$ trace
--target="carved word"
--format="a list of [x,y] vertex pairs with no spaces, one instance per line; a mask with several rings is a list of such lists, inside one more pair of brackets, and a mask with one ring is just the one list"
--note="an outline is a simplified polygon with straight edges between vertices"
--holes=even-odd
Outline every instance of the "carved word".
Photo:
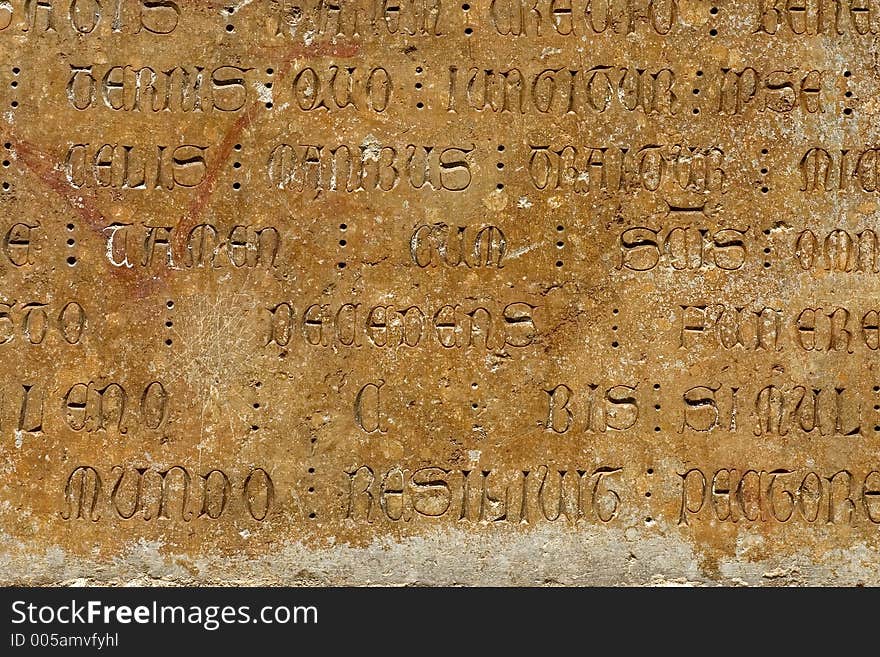
[[759,112],[769,111],[777,113],[789,113],[799,109],[808,114],[823,112],[821,92],[823,79],[828,71],[809,70],[798,73],[798,69],[775,70],[762,73],[751,67],[747,67],[739,71],[725,68],[721,69],[718,110],[720,114],[734,115],[743,113],[748,109],[753,109]]
[[725,153],[718,147],[694,147],[677,144],[669,146],[649,145],[637,148],[606,146],[599,147],[567,145],[559,146],[529,144],[530,154],[527,167],[530,183],[538,190],[568,190],[577,194],[644,190],[650,192],[664,191],[723,192],[725,182]]
[[[595,384],[586,385],[582,394],[577,395],[566,384],[560,384],[551,389],[545,389],[545,417],[542,424],[546,430],[561,434],[573,429],[590,433],[612,430],[622,431],[635,425],[639,416],[639,408],[635,394],[636,386],[616,385],[601,389]],[[575,427],[575,412],[584,417],[583,426]]]
[[874,230],[869,228],[856,231],[849,231],[840,228],[817,234],[809,229],[799,232],[794,239],[793,257],[804,271],[819,270],[841,272],[871,273],[880,273],[880,245],[877,234]]
[[857,518],[863,517],[875,524],[880,524],[880,472],[874,469],[863,475],[857,475],[845,469],[828,476],[809,471],[781,468],[768,471],[751,469],[722,468],[714,471],[693,468],[679,475],[681,482],[681,501],[678,524],[685,525],[697,519],[712,522],[797,522],[852,525]]
[[463,266],[469,268],[501,268],[507,249],[507,240],[501,229],[492,225],[478,227],[464,226],[451,226],[445,223],[421,224],[414,229],[410,239],[410,255],[413,262],[421,268],[443,266],[452,267]]
[[573,524],[585,518],[609,523],[620,513],[621,497],[611,485],[623,468],[603,467],[592,469],[553,470],[544,464],[532,470],[505,472],[489,470],[452,470],[439,467],[423,467],[412,470],[398,465],[376,475],[373,468],[363,464],[344,471],[348,478],[348,498],[345,518],[358,521],[408,522],[420,518],[444,518],[457,521],[491,523],[522,523],[563,520]]
[[800,191],[809,192],[824,192],[856,190],[871,193],[880,192],[880,148],[867,148],[863,149],[830,151],[821,147],[815,147],[807,150],[798,163],[801,179]]
[[[851,389],[843,387],[824,387],[817,385],[768,385],[746,392],[735,386],[709,385],[692,386],[682,394],[683,410],[679,433],[689,430],[700,432],[735,432],[743,414],[750,421],[753,436],[780,437],[793,433],[812,437],[821,436],[849,437],[862,435],[862,398]],[[739,403],[743,397],[752,402],[743,409]]]
[[678,271],[685,270],[696,270],[715,267],[729,271],[741,269],[747,258],[746,237],[750,228],[738,229],[725,226],[715,230],[690,226],[679,226],[655,229],[639,226],[624,230],[620,235],[618,243],[620,257],[616,268],[637,271],[650,271],[658,267],[667,268]]
[[475,147],[444,147],[407,145],[403,146],[382,145],[377,142],[366,141],[360,146],[342,144],[331,146],[312,144],[281,144],[272,149],[267,165],[267,173],[270,183],[279,189],[297,192],[335,192],[390,191],[401,185],[417,189],[427,188],[432,190],[463,191],[470,186],[472,179],[471,168],[473,164],[472,157]]
[[834,37],[842,35],[860,35],[877,34],[880,29],[880,9],[875,0],[858,0],[851,2],[840,2],[836,0],[755,0],[757,12],[754,31],[770,34],[823,35]]
[[643,27],[646,32],[662,35],[668,34],[681,23],[678,0],[489,0],[489,14],[491,25],[498,34],[513,36],[573,35],[610,33],[617,34],[633,34]]
[[477,305],[445,304],[436,309],[423,309],[416,305],[400,308],[390,305],[369,305],[362,303],[346,303],[336,307],[326,304],[310,304],[299,315],[289,302],[284,302],[268,308],[269,322],[266,343],[284,347],[290,343],[294,329],[299,328],[306,343],[313,346],[399,348],[425,346],[439,346],[446,349],[477,347],[489,350],[502,350],[508,347],[525,347],[534,343],[539,331],[532,314],[538,307],[525,302],[512,302],[499,309]]
[[381,389],[385,383],[383,379],[377,383],[371,382],[364,385],[359,389],[354,402],[354,419],[358,426],[366,433],[387,433],[387,426],[382,409],[382,396]]
[[589,69],[549,68],[538,71],[524,72],[517,68],[502,70],[475,67],[463,69],[450,65],[446,106],[448,112],[481,111],[565,115],[601,114],[607,111],[640,111],[646,114],[660,114],[670,116],[677,114],[679,102],[674,89],[676,81],[675,73],[667,68],[646,71],[633,67],[595,66]]
[[179,24],[181,13],[180,5],[172,0],[110,0],[106,2],[99,0],[8,0],[0,3],[0,33],[8,29],[10,34],[15,30],[34,35],[56,32],[70,31],[79,37],[96,33],[120,33],[135,34],[144,33],[161,35],[170,34]]
[[274,484],[268,472],[262,468],[254,468],[238,480],[217,468],[199,474],[179,464],[166,468],[115,465],[103,477],[95,467],[82,465],[76,468],[69,474],[64,487],[64,509],[59,513],[64,520],[84,519],[96,522],[104,518],[129,520],[138,516],[144,521],[165,520],[192,521],[196,519],[217,520],[224,515],[247,516],[258,521],[264,520],[271,512],[275,496]]
[[191,228],[181,237],[175,225],[161,226],[143,224],[113,223],[102,230],[107,237],[105,253],[111,265],[118,267],[141,267],[159,266],[188,269],[198,267],[218,269],[230,266],[236,268],[274,267],[280,244],[280,232],[272,226],[255,228],[249,225],[236,225],[222,235],[219,229],[212,224],[202,223]]
[[855,348],[866,348],[872,351],[880,350],[880,312],[876,309],[854,312],[838,306],[804,308],[787,313],[779,309],[767,307],[728,306],[723,304],[680,305],[679,347],[689,349],[706,338],[714,346],[726,349],[741,348],[745,350],[782,350],[787,342],[804,351],[853,353]]
[[379,0],[326,0],[315,3],[304,3],[300,0],[272,0],[271,4],[274,15],[273,34],[277,37],[302,39],[304,34],[312,34],[325,38],[343,36],[347,37],[374,36],[381,39],[383,35],[432,37],[445,35],[440,24],[446,22],[452,6],[447,0],[407,0],[401,1]]
[[32,250],[33,234],[40,226],[38,222],[31,223],[17,222],[11,225],[2,238],[2,253],[11,264],[16,267],[23,267],[34,263]]
[[66,344],[79,344],[87,326],[87,318],[83,308],[77,301],[71,301],[61,306],[54,304],[35,302],[18,303],[14,302],[0,302],[0,345],[14,343],[19,337],[21,343],[35,345],[46,344],[47,336],[58,335]]
[[[130,426],[156,431],[162,427],[168,415],[169,394],[161,382],[153,381],[134,392],[115,382],[96,383],[90,380],[88,383],[76,383],[69,387],[57,406],[54,398],[48,407],[53,413],[59,410],[63,413],[61,420],[70,430],[91,433],[100,431],[122,435],[128,433]],[[51,419],[57,416],[46,413],[46,396],[45,386],[35,383],[17,383],[4,391],[7,398],[20,398],[15,407],[15,427],[14,432],[16,443],[20,447],[25,435],[38,436],[44,432],[44,417],[49,414]]]
[[291,74],[293,99],[291,106],[305,112],[319,110],[336,110],[350,107],[355,110],[366,109],[380,114],[388,108],[393,92],[394,84],[389,72],[380,66],[366,69],[355,66],[341,66],[333,64],[328,66],[327,72],[320,73],[311,67],[306,67]]

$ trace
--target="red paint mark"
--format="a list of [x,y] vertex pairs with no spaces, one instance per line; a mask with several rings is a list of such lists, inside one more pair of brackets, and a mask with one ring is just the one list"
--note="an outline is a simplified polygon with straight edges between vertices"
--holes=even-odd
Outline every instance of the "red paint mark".
[[226,133],[218,148],[213,165],[209,166],[202,184],[198,188],[197,197],[190,203],[187,218],[197,219],[205,209],[208,200],[215,188],[220,171],[226,164],[243,131],[252,123],[252,115],[249,111],[236,120]]
[[[60,197],[82,220],[91,231],[106,239],[104,229],[105,218],[97,207],[97,200],[91,192],[72,188],[65,175],[57,170],[46,153],[33,144],[7,135],[6,140],[10,141],[17,156],[31,174]],[[125,285],[127,296],[138,299],[152,296],[163,281],[146,271],[140,271],[136,268],[116,267],[110,265],[110,273]]]
[[[187,214],[179,223],[172,239],[172,247],[175,253],[182,253],[189,232],[197,225],[208,206],[210,198],[215,190],[221,170],[227,165],[235,144],[239,142],[241,134],[252,124],[255,115],[250,108],[229,128],[218,148],[213,163],[209,168],[195,198],[189,206]],[[282,62],[278,72],[278,78],[285,76],[291,69],[295,60],[304,57],[315,57],[328,56],[351,57],[360,52],[360,45],[356,43],[341,43],[335,44],[325,42],[309,46],[299,45],[269,46],[266,50],[284,50],[284,55],[277,59]]]
[[212,165],[209,166],[204,179],[198,189],[196,196],[190,204],[186,215],[181,219],[176,228],[172,240],[172,248],[175,253],[182,253],[186,239],[189,233],[198,223],[209,204],[209,200],[215,189],[221,169],[225,167],[233,150],[235,144],[239,142],[241,134],[251,123],[253,119],[252,111],[247,111],[239,117],[227,131],[217,150],[217,154]]
[[[105,217],[97,207],[98,200],[92,192],[72,187],[64,174],[58,170],[46,153],[33,144],[10,137],[5,137],[12,145],[23,165],[40,181],[59,196],[76,212],[92,231],[105,238]],[[184,217],[180,220],[173,233],[171,249],[177,258],[184,251],[185,242],[190,231],[197,225],[208,206],[222,169],[226,166],[235,145],[254,119],[253,107],[249,109],[233,123],[222,140],[201,184]],[[352,42],[331,43],[323,42],[310,45],[290,44],[266,47],[260,50],[283,51],[280,56],[272,56],[281,62],[278,73],[280,78],[288,73],[297,59],[332,56],[339,57],[353,57],[361,51],[360,44]],[[129,292],[136,298],[148,297],[163,281],[149,271],[138,268],[116,267],[111,266],[110,271],[117,278],[130,286]]]
[[95,200],[92,194],[72,188],[66,177],[54,167],[45,153],[32,144],[23,140],[12,141],[12,147],[20,161],[44,184],[61,197],[87,223],[89,227],[97,232],[101,232],[104,217],[95,206]]

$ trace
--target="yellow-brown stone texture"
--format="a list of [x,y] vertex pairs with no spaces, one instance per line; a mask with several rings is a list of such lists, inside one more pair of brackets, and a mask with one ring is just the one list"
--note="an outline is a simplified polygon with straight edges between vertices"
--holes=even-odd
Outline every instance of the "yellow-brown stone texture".
[[876,0],[344,0],[3,0],[0,7],[0,575],[2,583],[311,584],[879,584],[880,525],[880,146],[877,55],[880,7]]

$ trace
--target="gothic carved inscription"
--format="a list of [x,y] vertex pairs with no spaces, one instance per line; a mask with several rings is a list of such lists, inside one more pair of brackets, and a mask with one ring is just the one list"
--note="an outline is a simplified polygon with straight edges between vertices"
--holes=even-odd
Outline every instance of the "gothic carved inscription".
[[0,4],[0,580],[6,583],[509,584],[808,583],[880,584],[880,109],[876,52],[880,7],[874,0],[171,0],[11,0]]

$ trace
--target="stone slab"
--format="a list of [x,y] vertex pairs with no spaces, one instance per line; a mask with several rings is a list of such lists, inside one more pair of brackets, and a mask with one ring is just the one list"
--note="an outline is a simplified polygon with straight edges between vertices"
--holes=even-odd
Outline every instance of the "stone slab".
[[879,584],[880,500],[880,339],[876,34],[880,28],[877,2],[636,0],[246,0],[236,3],[188,0],[12,0],[0,4],[0,476],[0,581],[8,585],[73,583],[383,585]]

